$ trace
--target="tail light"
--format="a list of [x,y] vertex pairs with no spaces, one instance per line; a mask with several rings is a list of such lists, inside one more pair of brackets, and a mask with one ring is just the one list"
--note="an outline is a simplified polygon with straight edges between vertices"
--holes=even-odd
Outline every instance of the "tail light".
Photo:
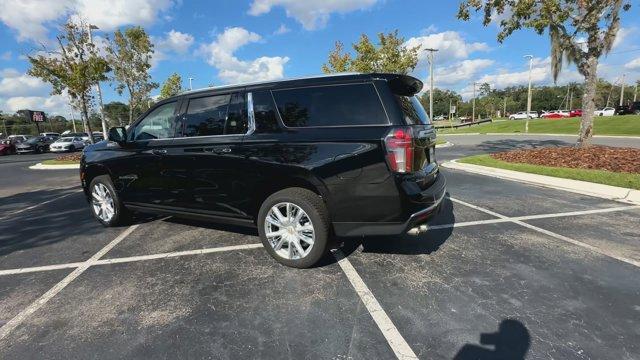
[[400,173],[408,173],[412,171],[413,157],[413,140],[412,129],[409,127],[402,127],[400,128],[393,128],[384,139],[387,155],[387,161],[392,171]]

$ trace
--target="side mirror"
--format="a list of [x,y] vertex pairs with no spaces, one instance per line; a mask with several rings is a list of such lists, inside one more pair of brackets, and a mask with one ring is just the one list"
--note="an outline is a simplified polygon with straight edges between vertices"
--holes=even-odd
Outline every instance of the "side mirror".
[[108,135],[108,140],[114,142],[115,142],[121,145],[125,143],[127,138],[126,129],[123,127],[114,127],[109,130]]

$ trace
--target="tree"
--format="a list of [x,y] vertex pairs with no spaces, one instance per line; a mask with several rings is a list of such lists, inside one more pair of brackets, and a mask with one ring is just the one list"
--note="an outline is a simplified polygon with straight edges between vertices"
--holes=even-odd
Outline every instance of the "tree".
[[577,146],[589,146],[592,138],[597,78],[597,68],[600,57],[610,51],[620,26],[620,10],[628,11],[631,5],[624,0],[543,0],[533,1],[511,0],[465,0],[460,4],[458,18],[469,21],[471,11],[484,12],[483,25],[488,26],[495,16],[508,16],[499,22],[500,30],[496,39],[501,43],[515,31],[524,28],[531,28],[541,35],[547,30],[551,40],[551,66],[554,79],[556,81],[564,62],[575,63],[578,70],[585,80],[585,87],[582,101],[583,113]]
[[111,102],[104,105],[104,109],[107,119],[113,120],[117,120],[117,125],[122,126],[127,123],[129,116],[129,106],[123,103],[119,102]]
[[160,99],[165,99],[177,95],[183,91],[182,86],[182,79],[180,75],[176,73],[172,73],[163,84],[160,91]]
[[129,124],[132,123],[134,116],[134,109],[140,107],[144,101],[148,98],[150,91],[158,87],[157,83],[151,82],[151,77],[149,73],[151,66],[150,62],[153,54],[153,46],[147,33],[140,27],[131,27],[122,32],[118,29],[114,34],[114,40],[110,40],[106,49],[107,55],[107,59],[114,72],[114,78],[117,83],[116,90],[120,95],[126,90],[129,96]]
[[[27,74],[39,78],[52,85],[52,95],[59,95],[66,91],[73,100],[78,103],[87,131],[91,133],[91,126],[88,120],[91,106],[91,85],[107,79],[106,73],[110,71],[108,64],[99,54],[95,46],[90,42],[87,24],[81,21],[77,23],[69,22],[63,26],[63,33],[57,36],[58,50],[49,52],[45,47],[44,53],[27,57],[32,65]],[[92,136],[89,141],[93,142]]]
[[358,42],[352,45],[355,52],[355,59],[348,53],[343,53],[344,47],[341,42],[336,42],[335,47],[329,54],[327,63],[322,65],[322,72],[327,73],[353,71],[366,73],[375,72],[384,72],[391,73],[408,74],[416,67],[418,60],[418,54],[419,46],[408,48],[404,45],[404,38],[398,36],[398,29],[387,34],[381,33],[378,34],[378,44],[373,44],[367,35],[362,34]]
[[[454,91],[445,89],[434,88],[433,99],[433,103],[434,105],[433,110],[434,116],[442,115],[448,118],[449,114],[449,106],[450,104],[454,106],[458,104],[463,102],[462,97]],[[428,92],[424,92],[419,98],[423,106],[423,107],[427,108],[429,104],[429,96]]]

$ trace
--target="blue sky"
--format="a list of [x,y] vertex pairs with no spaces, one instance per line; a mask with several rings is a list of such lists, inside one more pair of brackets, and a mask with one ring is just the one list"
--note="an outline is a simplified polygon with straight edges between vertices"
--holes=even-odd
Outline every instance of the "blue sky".
[[[517,32],[500,45],[496,40],[497,26],[493,24],[483,28],[479,17],[465,23],[456,19],[458,1],[376,0],[251,0],[242,1],[118,0],[103,1],[93,0],[0,0],[0,111],[11,112],[25,108],[37,109],[69,115],[64,96],[50,96],[48,85],[25,74],[30,65],[24,56],[39,49],[42,44],[50,44],[60,24],[77,14],[100,27],[95,33],[96,43],[115,29],[133,25],[143,25],[151,36],[156,48],[152,78],[161,84],[172,72],[179,72],[188,88],[187,77],[193,77],[193,87],[198,88],[210,85],[318,74],[336,40],[342,41],[348,48],[363,32],[374,38],[376,33],[398,30],[410,46],[419,45],[441,49],[436,56],[435,82],[437,87],[453,89],[469,98],[473,81],[486,82],[497,88],[527,83],[529,65],[522,55],[531,54],[535,56],[533,74],[534,83],[538,85],[552,84],[549,61],[549,39],[527,30]],[[624,72],[629,85],[640,78],[640,24],[637,7],[622,16],[622,27],[612,53],[603,60],[598,75],[615,82]],[[581,80],[580,75],[571,67],[565,67],[558,83]],[[110,84],[102,83],[106,102],[116,100],[126,102],[126,97],[117,96]],[[427,77],[425,54],[422,54],[414,75],[426,81]]]

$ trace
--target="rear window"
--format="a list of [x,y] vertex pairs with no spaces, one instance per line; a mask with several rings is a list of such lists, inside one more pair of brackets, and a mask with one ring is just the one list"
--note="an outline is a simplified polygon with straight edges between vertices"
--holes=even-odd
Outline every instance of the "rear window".
[[386,115],[373,84],[349,84],[343,85],[323,86],[281,90],[273,91],[278,110],[285,125],[289,127],[314,127],[337,126],[379,125],[388,123]]
[[413,96],[409,97],[396,95],[396,98],[402,110],[405,120],[406,124],[411,125],[423,125],[430,124],[430,120],[428,115],[420,102],[417,97]]

